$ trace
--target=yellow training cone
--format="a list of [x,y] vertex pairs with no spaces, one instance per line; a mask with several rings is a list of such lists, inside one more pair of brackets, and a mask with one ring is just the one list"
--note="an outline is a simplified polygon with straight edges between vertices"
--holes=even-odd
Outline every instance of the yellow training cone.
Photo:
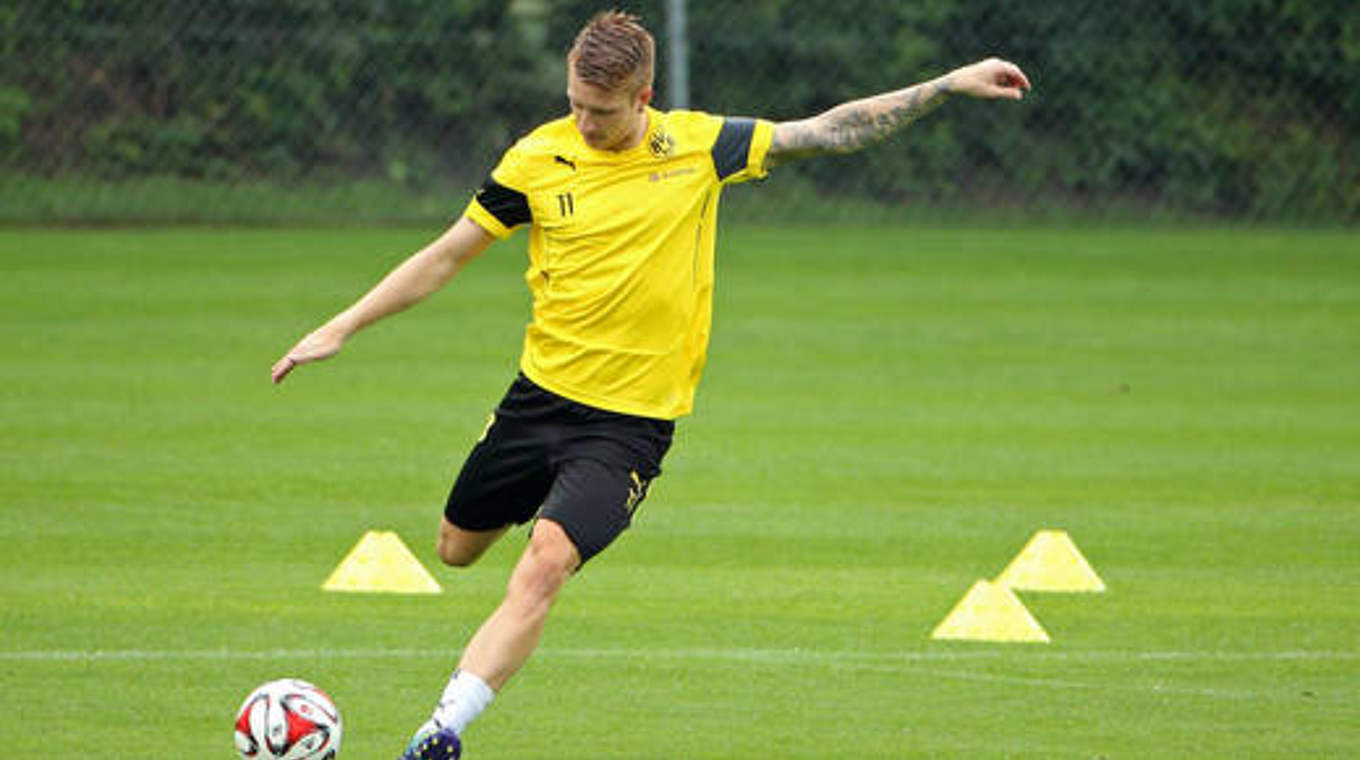
[[441,587],[395,533],[388,531],[368,531],[339,564],[322,586],[326,591],[417,593],[434,594],[441,593]]
[[1026,591],[1073,592],[1102,592],[1107,588],[1065,531],[1058,530],[1041,530],[1035,534],[1029,542],[995,581],[999,586]]
[[1002,642],[1028,642],[1047,643],[1051,638],[1014,593],[1009,588],[983,580],[978,580],[932,633],[932,639]]

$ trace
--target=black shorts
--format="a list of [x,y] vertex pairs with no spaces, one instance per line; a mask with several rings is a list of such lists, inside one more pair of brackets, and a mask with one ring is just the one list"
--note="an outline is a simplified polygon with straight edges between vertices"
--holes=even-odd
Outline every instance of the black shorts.
[[608,546],[630,523],[634,512],[645,497],[651,481],[661,473],[660,464],[672,441],[674,422],[610,412],[575,402],[547,391],[521,375],[513,383],[462,468],[452,488],[444,512],[451,524],[468,531],[487,531],[545,516],[562,526],[579,551],[583,563]]

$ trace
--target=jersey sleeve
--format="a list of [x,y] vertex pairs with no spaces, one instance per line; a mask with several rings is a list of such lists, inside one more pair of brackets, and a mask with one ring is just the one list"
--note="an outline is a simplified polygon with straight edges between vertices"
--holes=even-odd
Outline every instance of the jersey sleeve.
[[765,163],[773,138],[774,129],[772,121],[735,117],[725,117],[712,149],[712,158],[719,181],[725,184],[733,184],[766,177],[768,173]]
[[503,239],[509,236],[516,227],[532,222],[532,215],[527,196],[521,188],[525,187],[520,152],[512,148],[505,155],[469,203],[463,214],[497,238]]

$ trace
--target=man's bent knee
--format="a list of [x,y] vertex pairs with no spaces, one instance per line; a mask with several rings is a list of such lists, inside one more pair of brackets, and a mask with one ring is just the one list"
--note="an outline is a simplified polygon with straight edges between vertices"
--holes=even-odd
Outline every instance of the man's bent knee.
[[569,574],[575,571],[581,563],[581,555],[575,544],[561,525],[552,519],[539,519],[535,524],[530,543],[530,551],[537,559],[553,568]]
[[465,567],[475,563],[495,541],[499,539],[507,530],[508,526],[485,531],[470,531],[454,526],[446,517],[441,519],[437,549],[438,555],[443,563],[450,566]]
[[529,545],[512,575],[510,583],[510,594],[530,603],[545,601],[550,603],[565,582],[580,565],[580,555],[575,545],[560,525],[544,518],[535,524]]

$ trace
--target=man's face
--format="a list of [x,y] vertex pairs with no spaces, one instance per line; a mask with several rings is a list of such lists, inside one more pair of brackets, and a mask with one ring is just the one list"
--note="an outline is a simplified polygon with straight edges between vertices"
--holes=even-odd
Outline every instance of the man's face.
[[651,87],[644,87],[634,93],[628,86],[610,90],[580,80],[569,65],[567,95],[577,128],[588,146],[600,150],[618,151],[632,147],[640,129],[640,119],[651,94]]

